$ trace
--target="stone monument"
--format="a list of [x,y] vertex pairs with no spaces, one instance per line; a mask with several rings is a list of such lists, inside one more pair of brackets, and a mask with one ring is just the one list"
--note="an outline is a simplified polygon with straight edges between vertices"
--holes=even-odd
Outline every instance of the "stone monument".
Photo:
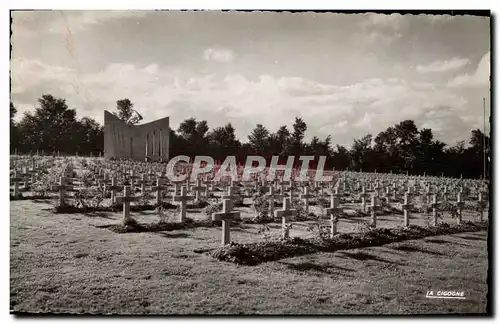
[[170,131],[169,124],[169,117],[162,118],[151,122],[139,125],[129,125],[122,121],[116,115],[104,110],[104,157],[108,159],[114,158],[118,159],[123,158],[139,161],[143,161],[147,160],[154,161],[167,161],[169,158],[169,135]]

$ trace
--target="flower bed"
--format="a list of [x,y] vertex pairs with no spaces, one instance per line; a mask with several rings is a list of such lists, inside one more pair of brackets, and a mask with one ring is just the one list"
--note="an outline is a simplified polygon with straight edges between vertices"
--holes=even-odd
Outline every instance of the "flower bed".
[[322,252],[333,252],[339,250],[377,246],[400,241],[423,238],[429,236],[454,234],[464,232],[471,232],[485,230],[489,227],[487,222],[465,222],[460,225],[450,225],[443,223],[437,226],[421,227],[413,225],[408,227],[388,228],[378,228],[362,233],[344,233],[338,234],[334,237],[324,239],[320,238],[304,239],[297,237],[286,240],[281,240],[242,244],[235,243],[206,252],[213,257],[221,261],[231,262],[243,265],[256,265],[260,263],[307,254]]

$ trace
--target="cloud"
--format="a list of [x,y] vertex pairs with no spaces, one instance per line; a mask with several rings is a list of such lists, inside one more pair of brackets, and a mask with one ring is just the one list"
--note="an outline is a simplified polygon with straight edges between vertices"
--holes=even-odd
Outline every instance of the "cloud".
[[102,24],[111,20],[126,19],[137,19],[145,17],[148,12],[139,10],[92,10],[90,11],[57,11],[58,14],[52,22],[48,25],[47,30],[52,33],[66,33],[68,28],[74,33],[84,31],[93,26]]
[[[439,84],[418,81],[414,83],[396,78],[371,78],[347,85],[335,85],[297,77],[262,75],[253,80],[239,73],[230,73],[224,76],[194,72],[179,68],[163,67],[155,63],[139,66],[131,64],[111,64],[98,73],[83,74],[78,79],[78,88],[74,89],[73,71],[26,60],[21,60],[14,72],[37,81],[18,85],[17,94],[36,88],[43,82],[61,90],[71,108],[78,107],[79,116],[91,116],[102,122],[103,109],[114,110],[118,99],[129,98],[144,118],[144,122],[170,115],[173,129],[184,119],[192,117],[208,121],[210,127],[217,127],[229,122],[234,123],[239,139],[244,140],[257,123],[262,123],[273,133],[282,125],[292,125],[296,116],[304,118],[308,126],[307,139],[316,136],[323,138],[332,134],[332,142],[350,146],[353,137],[360,137],[367,133],[376,134],[391,125],[405,119],[413,119],[419,125],[433,121],[439,138],[455,140],[455,136],[467,137],[471,123],[467,121],[477,113],[460,91],[456,92]],[[449,109],[447,113],[438,113],[444,109]],[[462,127],[457,130],[452,127]]]
[[40,85],[41,83],[49,81],[56,81],[67,82],[68,78],[72,75],[72,70],[64,67],[56,66],[51,66],[43,63],[38,60],[34,60],[22,58],[15,58],[11,60],[10,68],[11,70],[11,93],[22,93],[30,88],[34,88]]
[[481,87],[489,85],[490,81],[490,69],[491,65],[490,60],[490,52],[488,51],[482,58],[478,64],[476,71],[472,74],[463,74],[456,77],[448,82],[448,87],[454,88],[459,87]]
[[461,16],[454,16],[446,14],[442,15],[438,14],[422,14],[419,16],[425,17],[430,23],[435,24],[444,23],[448,23],[456,20],[456,19]]
[[371,46],[375,45],[380,46],[388,46],[401,39],[403,36],[402,32],[406,27],[408,23],[406,18],[400,14],[382,14],[368,13],[363,15],[363,19],[361,20],[359,25],[361,29],[358,35],[360,42],[363,42]]
[[224,63],[231,62],[234,60],[234,53],[232,50],[226,49],[222,49],[208,48],[204,51],[203,55],[203,59],[206,61],[212,61]]
[[365,14],[363,24],[367,26],[380,26],[389,28],[394,29],[399,29],[402,23],[403,25],[407,19],[402,15],[398,13],[386,14],[370,13]]
[[451,59],[446,61],[435,61],[428,65],[418,65],[416,68],[417,71],[421,73],[447,72],[460,69],[464,67],[469,63],[469,59],[455,57]]

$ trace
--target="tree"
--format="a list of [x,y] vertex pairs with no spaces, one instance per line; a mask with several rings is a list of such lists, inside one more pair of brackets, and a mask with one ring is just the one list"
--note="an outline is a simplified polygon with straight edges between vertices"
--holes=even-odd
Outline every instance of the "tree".
[[180,136],[186,140],[190,140],[192,138],[196,135],[196,125],[197,123],[195,118],[190,118],[185,120],[179,125],[179,126],[178,130],[177,130]]
[[13,119],[15,116],[17,112],[17,110],[12,102],[10,102],[10,125],[12,126],[14,124],[14,120]]
[[491,154],[490,142],[490,138],[483,133],[479,129],[471,130],[471,137],[469,143],[471,146],[466,150],[465,154],[466,168],[469,170],[474,170],[474,173],[469,173],[473,175],[471,176],[479,177],[483,174],[483,170],[486,164],[486,174],[487,178],[490,168],[489,158]]
[[469,142],[469,143],[474,151],[479,153],[483,151],[483,147],[485,147],[486,152],[489,153],[490,149],[490,138],[483,133],[478,129],[476,129],[471,131],[471,138]]
[[402,169],[401,171],[412,169],[414,165],[416,158],[417,145],[418,139],[417,141],[418,130],[413,120],[405,120],[394,126],[395,133],[398,139],[398,155],[400,156],[402,164],[398,166]]
[[196,134],[198,138],[205,138],[207,133],[209,129],[206,119],[201,121],[197,122],[196,127]]
[[78,124],[80,134],[76,143],[75,144],[78,148],[78,152],[86,154],[92,153],[96,154],[104,150],[103,144],[104,142],[104,134],[103,127],[96,121],[92,118],[88,117],[83,117]]
[[350,157],[349,150],[345,147],[337,144],[335,149],[332,153],[332,163],[336,170],[345,170],[349,168],[350,164]]
[[124,98],[126,99],[119,100],[115,103],[117,104],[118,116],[122,121],[130,125],[133,125],[138,123],[143,118],[133,109],[134,105],[128,98]]
[[360,140],[354,139],[350,154],[351,158],[351,165],[352,169],[357,170],[370,171],[368,170],[369,164],[367,158],[371,149],[372,135],[368,134],[359,139]]
[[314,155],[317,159],[320,155],[321,156],[329,157],[331,154],[331,147],[330,149],[331,141],[331,136],[329,135],[322,141],[316,136],[313,137],[309,145],[308,146],[307,154]]
[[256,126],[248,137],[251,150],[257,154],[264,155],[269,152],[269,131],[261,124],[257,124]]
[[304,138],[307,127],[306,123],[300,118],[296,116],[293,126],[293,132],[291,135],[291,145],[292,153],[297,156],[297,155],[301,155],[301,154],[303,150],[303,144],[302,142]]
[[231,123],[229,123],[222,127],[218,127],[214,129],[207,135],[211,149],[217,159],[223,159],[229,155],[233,155],[237,152],[241,145],[236,138],[235,134],[235,130]]
[[10,102],[10,143],[11,151],[15,151],[13,150],[18,147],[19,141],[19,136],[18,127],[15,121],[14,122],[14,118],[17,112],[17,110],[12,102]]
[[76,113],[75,109],[68,109],[65,99],[56,98],[49,94],[43,96],[38,100],[40,107],[36,108],[34,113],[25,113],[25,115],[19,124],[19,129],[22,134],[21,146],[25,148],[27,151],[32,150],[41,149],[48,152],[55,151],[65,151],[75,153],[74,146],[74,130],[77,128]]
[[208,139],[206,138],[206,134],[209,128],[205,120],[197,122],[195,118],[190,118],[183,121],[179,126],[177,131],[180,137],[179,140],[182,144],[182,153],[189,156],[202,155],[208,153],[208,147],[207,149]]
[[[76,120],[76,110],[68,108],[65,100],[61,98],[56,98],[49,94],[47,94],[38,99],[39,107],[36,107],[34,112],[30,113],[25,113],[22,119],[17,125],[19,134],[19,148],[21,152],[28,152],[38,150],[43,150],[47,153],[58,151],[64,153],[73,154],[77,153],[84,154],[103,152],[104,136],[103,127],[91,117],[84,117],[80,120]],[[15,107],[11,106],[11,117],[15,112]]]
[[269,155],[288,156],[290,152],[290,133],[286,126],[284,125],[279,128],[277,132],[270,135],[269,138],[269,151],[270,151]]
[[398,140],[395,129],[394,127],[388,127],[386,130],[381,132],[375,137],[373,151],[375,158],[372,162],[375,169],[382,172],[398,171],[403,163],[398,150]]
[[442,166],[439,165],[445,163],[445,159],[444,150],[445,144],[437,140],[435,140],[431,129],[424,128],[420,131],[416,146],[416,165],[414,169],[417,173],[421,174],[425,173],[431,175],[441,175],[442,170]]

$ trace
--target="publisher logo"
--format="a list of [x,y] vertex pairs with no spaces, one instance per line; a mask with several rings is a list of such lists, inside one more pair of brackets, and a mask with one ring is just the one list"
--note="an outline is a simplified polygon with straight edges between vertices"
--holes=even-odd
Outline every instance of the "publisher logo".
[[451,299],[466,299],[465,292],[463,291],[458,291],[450,290],[452,291],[444,290],[436,290],[438,291],[430,290],[432,291],[427,291],[426,296],[426,298],[430,298]]

